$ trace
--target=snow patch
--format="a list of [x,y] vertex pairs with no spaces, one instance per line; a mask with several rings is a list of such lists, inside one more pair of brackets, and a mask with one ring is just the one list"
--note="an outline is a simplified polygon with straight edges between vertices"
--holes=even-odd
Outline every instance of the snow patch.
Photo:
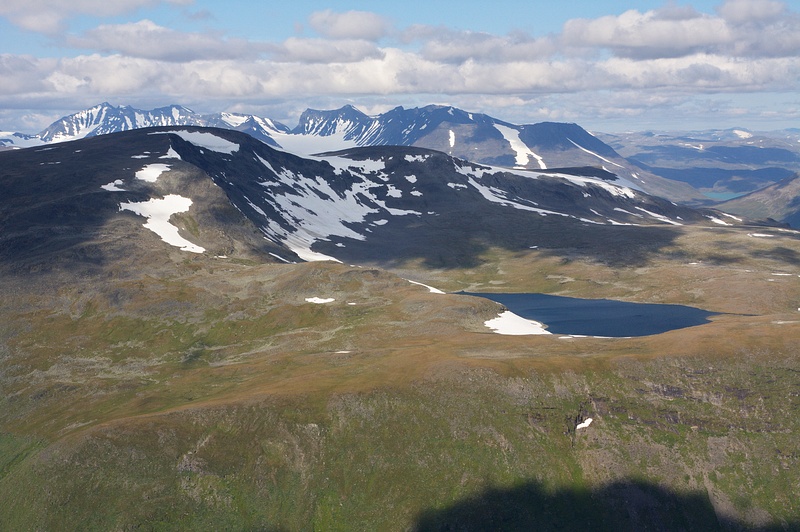
[[248,120],[248,116],[243,115],[224,112],[221,115],[221,120],[234,128],[238,127]]
[[542,157],[533,152],[519,137],[520,133],[518,130],[503,125],[495,124],[494,127],[502,134],[506,141],[508,141],[516,155],[515,160],[516,165],[523,167],[529,163],[531,158],[537,160],[540,169],[548,169]]
[[573,217],[567,214],[538,208],[527,205],[511,200],[505,196],[505,192],[492,187],[485,186],[477,182],[475,178],[471,176],[468,179],[471,186],[475,188],[484,198],[491,202],[518,209],[534,212],[543,216],[551,215],[556,215],[566,217]]
[[270,135],[283,149],[294,154],[307,155],[336,151],[357,147],[359,145],[355,141],[345,138],[346,133],[342,132],[326,136],[311,134],[304,135],[279,132],[275,132]]
[[161,199],[151,199],[146,202],[128,202],[120,204],[120,210],[128,210],[149,219],[144,226],[158,235],[163,241],[184,251],[189,251],[195,253],[202,253],[206,250],[181,237],[177,228],[169,222],[170,215],[188,211],[192,203],[191,199],[175,194],[170,194]]
[[[232,154],[240,149],[240,145],[232,142],[210,133],[204,132],[174,131],[168,133],[177,135],[186,141],[202,148],[221,153]],[[151,134],[166,134],[159,132]]]
[[547,335],[552,334],[547,331],[541,323],[523,318],[509,311],[504,311],[495,318],[484,322],[485,326],[493,330],[495,333],[505,335]]
[[394,186],[390,184],[388,185],[387,186],[387,196],[395,198],[402,198],[402,192],[401,190],[394,187]]
[[288,260],[274,253],[270,252],[269,251],[269,255],[285,263],[290,264],[294,264],[294,262]]
[[[396,196],[402,192],[391,186],[360,178],[354,169],[357,164],[361,171],[379,171],[385,169],[383,161],[355,161],[341,157],[327,157],[318,160],[326,161],[341,173],[348,172],[355,174],[349,189],[337,191],[321,176],[308,176],[282,168],[276,169],[260,158],[265,167],[278,177],[277,182],[261,182],[268,202],[287,219],[294,222],[294,227],[288,229],[266,218],[262,231],[271,238],[284,243],[303,260],[312,261],[338,259],[310,250],[315,242],[329,240],[333,236],[363,241],[366,237],[354,228],[352,224],[364,224],[369,215],[387,216],[423,215],[419,212],[388,207],[384,201],[375,198],[374,188],[386,187],[390,195]],[[293,192],[289,194],[272,194],[273,188],[283,188],[287,182],[291,184]],[[260,203],[253,198],[253,203]]]
[[607,159],[594,152],[591,151],[581,146],[572,140],[568,138],[569,141],[578,148],[583,151],[598,158],[603,161],[618,167],[620,168],[624,168],[623,166]]
[[319,304],[324,304],[333,302],[336,299],[332,298],[327,298],[312,297],[308,298],[305,298],[305,301],[310,303]]
[[101,186],[102,189],[108,191],[127,191],[119,186],[123,185],[123,181],[119,179],[109,183]]
[[170,169],[170,165],[158,163],[145,166],[144,168],[136,172],[136,178],[151,183],[155,183],[162,173]]
[[175,159],[182,160],[181,156],[174,150],[172,146],[170,146],[170,148],[166,154],[158,158],[161,159]]
[[671,219],[670,219],[665,216],[649,211],[641,207],[636,206],[636,209],[641,211],[656,219],[670,224],[679,226],[684,225]]
[[593,421],[593,419],[591,418],[587,418],[586,420],[576,425],[576,430],[577,430],[589,427]]
[[445,292],[430,286],[426,285],[422,283],[410,280],[406,280],[410,283],[424,287],[428,289],[430,293],[441,294],[446,294]]
[[720,225],[727,226],[732,225],[718,218],[709,215],[705,216],[713,222]]

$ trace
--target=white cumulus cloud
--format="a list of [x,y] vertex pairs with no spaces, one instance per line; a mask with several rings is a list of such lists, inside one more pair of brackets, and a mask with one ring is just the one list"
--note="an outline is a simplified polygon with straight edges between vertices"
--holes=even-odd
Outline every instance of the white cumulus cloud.
[[717,8],[717,12],[725,19],[734,23],[745,23],[758,20],[774,20],[784,15],[786,10],[786,5],[782,2],[774,0],[728,0]]
[[309,18],[309,24],[316,32],[325,37],[336,39],[361,39],[374,41],[386,36],[391,26],[385,17],[375,13],[363,11],[348,11],[340,14],[329,9],[312,13]]
[[101,17],[109,17],[131,12],[144,7],[150,7],[165,3],[180,5],[190,5],[194,0],[21,0],[3,0],[0,4],[0,16],[5,17],[14,24],[27,30],[49,34],[53,34],[62,31],[66,20],[75,16],[86,14]]
[[270,47],[264,46],[241,39],[225,39],[217,35],[198,33],[187,33],[160,26],[149,20],[143,20],[126,24],[103,25],[87,31],[82,36],[69,36],[66,42],[73,47],[109,53],[118,53],[126,56],[179,62],[201,59],[243,59],[256,56]]
[[[202,112],[227,109],[288,109],[279,120],[306,107],[354,102],[357,106],[390,107],[399,104],[448,103],[486,112],[500,109],[509,121],[542,120],[583,121],[584,116],[606,119],[638,117],[657,112],[671,117],[677,108],[698,117],[703,111],[735,116],[761,93],[759,116],[796,116],[791,97],[800,90],[800,13],[775,0],[728,0],[709,14],[671,3],[660,9],[648,11],[629,10],[615,15],[566,21],[560,33],[534,37],[522,30],[504,35],[425,25],[396,29],[382,15],[360,11],[338,13],[330,10],[314,12],[308,19],[316,34],[269,41],[229,38],[219,31],[182,31],[148,20],[100,25],[79,33],[52,39],[52,44],[66,44],[74,53],[60,57],[0,54],[0,110],[19,109],[37,118],[42,107],[75,111],[103,100],[135,105],[139,102],[203,104]],[[158,0],[123,0],[106,6],[91,0],[49,2],[53,27],[94,7],[111,14],[157,4]],[[0,0],[0,16],[26,13],[19,0]],[[30,0],[25,6],[42,7],[45,0]]]
[[275,60],[283,62],[324,63],[356,62],[361,60],[379,58],[383,56],[383,52],[371,41],[352,39],[343,39],[331,41],[326,39],[312,39],[291,37],[275,48],[273,56]]

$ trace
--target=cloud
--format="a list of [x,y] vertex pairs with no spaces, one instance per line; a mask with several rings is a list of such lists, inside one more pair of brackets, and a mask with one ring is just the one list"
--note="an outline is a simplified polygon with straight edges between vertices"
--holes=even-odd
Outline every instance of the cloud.
[[42,79],[42,73],[55,68],[56,60],[43,60],[31,57],[0,54],[0,94],[8,95],[37,93],[45,89]]
[[565,23],[560,39],[562,46],[580,49],[608,50],[617,56],[638,59],[685,57],[700,53],[742,57],[785,57],[800,54],[800,16],[787,11],[785,4],[771,0],[728,0],[717,9],[720,16],[699,13],[691,8],[670,5],[662,9],[644,12],[629,10],[618,16],[606,16],[595,19],[574,19]]
[[456,31],[445,28],[416,25],[409,28],[403,32],[401,38],[405,43],[422,42],[421,55],[427,59],[449,63],[460,63],[470,60],[500,62],[540,59],[554,55],[558,51],[555,43],[550,37],[536,38],[521,32],[503,36],[497,36],[487,33],[468,31]]
[[[390,106],[409,101],[424,105],[433,101],[464,105],[483,112],[496,109],[515,114],[512,121],[540,119],[580,121],[583,113],[604,119],[644,116],[674,106],[697,114],[702,106],[690,108],[688,102],[710,97],[731,98],[738,94],[796,94],[800,77],[800,16],[780,2],[728,0],[710,15],[672,4],[658,10],[643,12],[632,10],[613,16],[567,21],[561,33],[538,37],[522,32],[500,35],[420,25],[394,31],[382,16],[364,12],[335,13],[329,10],[314,13],[308,21],[318,34],[313,38],[292,37],[280,42],[254,42],[210,32],[181,32],[146,20],[125,24],[105,24],[59,41],[85,53],[60,59],[0,54],[0,108],[18,108],[31,103],[75,110],[102,101],[202,104],[213,109],[277,106],[294,112],[315,102],[374,102],[373,106]],[[75,10],[56,9],[55,20],[61,20],[94,2],[78,0]],[[133,9],[156,0],[124,0],[112,9]],[[719,108],[730,115],[734,106]]]
[[95,94],[101,99],[147,94],[164,94],[175,100],[214,98],[262,99],[267,98],[302,98],[328,96],[436,94],[457,95],[498,95],[530,97],[546,94],[582,93],[586,98],[600,90],[680,91],[684,93],[777,90],[793,90],[800,72],[800,58],[786,57],[746,60],[699,53],[685,58],[641,59],[614,57],[599,61],[575,58],[496,62],[469,60],[457,64],[434,61],[414,52],[393,48],[381,48],[374,54],[357,51],[350,62],[318,62],[306,54],[303,61],[282,62],[264,58],[238,59],[214,59],[171,62],[143,57],[91,54],[57,60],[5,55],[0,56],[0,98],[12,98],[22,92],[32,92],[53,98],[78,97]]
[[661,11],[650,11],[643,13],[636,10],[630,10],[618,16],[606,16],[595,19],[572,19],[563,26],[562,43],[570,47],[599,48],[608,49],[620,56],[638,58],[680,57],[732,42],[732,32],[725,21],[719,18],[701,14],[691,10],[677,10],[672,8]]
[[776,0],[728,0],[716,9],[719,15],[726,20],[737,24],[746,23],[754,21],[773,21],[784,15],[786,11],[786,7],[784,3]]
[[342,13],[338,13],[329,9],[312,13],[309,18],[309,24],[320,35],[333,39],[356,39],[376,41],[386,36],[391,27],[387,19],[375,13],[362,11],[349,11]]
[[27,30],[48,34],[55,34],[63,30],[66,20],[75,16],[85,14],[101,17],[109,17],[131,12],[144,7],[150,7],[165,3],[179,5],[190,5],[194,0],[44,0],[3,0],[0,4],[0,16],[7,18],[12,24]]
[[268,46],[251,43],[242,39],[224,39],[216,35],[197,33],[184,33],[160,26],[147,19],[134,23],[115,25],[103,25],[85,32],[82,36],[67,36],[66,43],[71,47],[98,51],[108,53],[117,53],[130,57],[144,58],[176,62],[203,59],[243,59],[254,57],[267,50]]
[[367,59],[381,58],[384,54],[374,43],[363,40],[356,40],[352,39],[331,41],[322,39],[305,39],[292,37],[274,49],[273,57],[276,61],[285,62],[318,63],[344,63],[355,62]]

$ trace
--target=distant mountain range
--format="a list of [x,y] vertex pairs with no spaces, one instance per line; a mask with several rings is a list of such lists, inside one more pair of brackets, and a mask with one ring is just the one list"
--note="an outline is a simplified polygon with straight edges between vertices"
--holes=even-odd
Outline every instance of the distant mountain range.
[[593,168],[596,175],[613,174],[630,183],[634,188],[681,203],[710,205],[761,189],[790,178],[800,171],[800,131],[791,130],[769,133],[754,133],[740,128],[677,133],[640,132],[613,135],[601,133],[591,134],[577,124],[546,122],[519,126],[484,114],[467,112],[453,107],[433,105],[410,109],[398,107],[380,115],[370,116],[350,105],[334,110],[305,110],[294,128],[268,118],[234,113],[199,114],[183,106],[175,105],[149,110],[140,110],[127,106],[117,107],[105,103],[59,119],[37,135],[0,132],[0,148],[30,147],[147,127],[172,126],[194,126],[224,128],[245,133],[273,147],[303,155],[367,146],[411,146],[436,150],[478,164],[526,170],[581,169]]

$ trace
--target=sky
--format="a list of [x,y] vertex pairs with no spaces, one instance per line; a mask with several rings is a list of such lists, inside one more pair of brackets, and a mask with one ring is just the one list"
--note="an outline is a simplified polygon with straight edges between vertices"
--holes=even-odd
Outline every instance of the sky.
[[651,1],[601,0],[563,2],[531,0],[445,2],[438,0],[309,1],[233,0],[0,0],[0,130],[37,133],[58,118],[103,102],[147,109],[179,103],[203,114],[223,111],[255,114],[294,126],[304,108],[333,109],[350,104],[371,115],[399,106],[451,105],[519,124],[547,121],[574,122],[595,131],[674,130],[744,127],[755,131],[800,127],[800,6],[796,0]]

